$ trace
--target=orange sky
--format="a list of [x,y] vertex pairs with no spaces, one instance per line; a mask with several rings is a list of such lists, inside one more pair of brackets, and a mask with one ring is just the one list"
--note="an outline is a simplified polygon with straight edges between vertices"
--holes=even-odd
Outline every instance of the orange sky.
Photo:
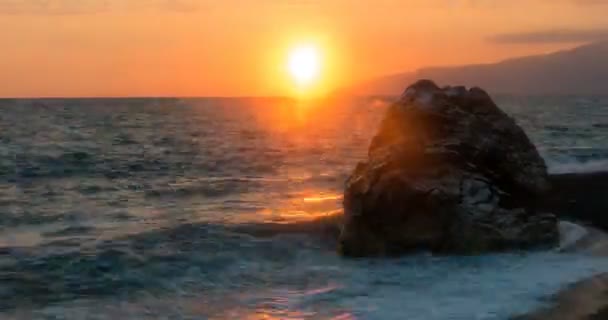
[[[0,97],[47,96],[220,96],[282,95],[291,93],[293,84],[286,72],[286,58],[289,48],[303,42],[317,44],[325,59],[319,90],[326,91],[371,77],[405,71],[431,65],[447,65],[494,61],[513,56],[552,51],[592,40],[608,28],[608,1],[598,0],[281,0],[0,0]],[[497,34],[522,34],[518,43],[490,40]]]

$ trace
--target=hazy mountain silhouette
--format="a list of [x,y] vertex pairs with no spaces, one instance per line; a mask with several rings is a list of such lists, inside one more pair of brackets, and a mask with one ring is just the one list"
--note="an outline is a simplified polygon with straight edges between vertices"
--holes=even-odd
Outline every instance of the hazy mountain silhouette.
[[345,91],[357,95],[393,95],[401,93],[406,86],[418,79],[423,78],[432,79],[441,85],[454,85],[479,86],[493,93],[532,94],[608,94],[608,41],[603,41],[549,54],[522,57],[505,60],[499,63],[470,65],[451,67],[438,67],[424,68],[414,72],[397,74],[375,79],[349,89]]

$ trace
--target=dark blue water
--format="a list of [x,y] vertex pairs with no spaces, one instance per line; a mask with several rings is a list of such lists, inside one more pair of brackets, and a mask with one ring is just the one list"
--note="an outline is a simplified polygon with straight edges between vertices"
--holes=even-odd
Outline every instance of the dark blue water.
[[[608,269],[608,262],[603,259],[547,252],[506,254],[477,257],[438,257],[422,255],[393,260],[344,260],[335,254],[333,240],[307,227],[307,220],[340,213],[343,182],[358,160],[362,160],[386,105],[370,99],[310,104],[281,99],[78,99],[70,100],[0,100],[0,288],[0,319],[437,319],[502,319],[538,306],[563,285]],[[499,97],[499,105],[516,118],[537,145],[553,172],[587,171],[608,168],[608,97]]]

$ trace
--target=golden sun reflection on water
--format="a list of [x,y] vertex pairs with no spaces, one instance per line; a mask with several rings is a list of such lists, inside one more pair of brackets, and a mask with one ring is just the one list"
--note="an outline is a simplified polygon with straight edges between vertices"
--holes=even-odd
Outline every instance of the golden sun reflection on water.
[[337,215],[342,213],[342,209],[338,209],[326,211],[321,211],[313,212],[300,210],[302,211],[284,211],[274,212],[271,210],[266,209],[259,212],[265,222],[280,223],[290,223],[303,222],[315,220],[321,218]]
[[243,302],[252,301],[256,301],[250,310],[239,308],[225,311],[221,313],[213,319],[234,319],[257,320],[294,320],[317,319],[342,320],[356,320],[357,318],[351,311],[341,308],[328,314],[320,314],[317,310],[300,306],[303,301],[308,301],[318,296],[330,293],[335,290],[339,289],[340,285],[334,284],[330,284],[326,286],[310,288],[306,290],[276,289],[275,290],[245,293],[234,297],[235,302],[240,302],[243,307]]
[[[303,320],[310,319],[314,318],[315,314],[313,313],[295,312],[286,312],[279,315],[273,315],[271,311],[257,310],[254,314],[239,318],[246,320]],[[332,320],[356,320],[357,318],[351,313],[347,312],[327,319]]]
[[336,195],[338,194],[334,195],[326,195],[307,197],[302,200],[305,202],[322,202],[328,200],[335,200],[342,199],[342,195]]
[[264,222],[281,223],[291,223],[304,222],[326,217],[337,215],[342,213],[341,205],[339,203],[342,198],[342,194],[301,192],[295,196],[287,199],[273,208],[266,208],[255,213],[258,219],[260,219]]

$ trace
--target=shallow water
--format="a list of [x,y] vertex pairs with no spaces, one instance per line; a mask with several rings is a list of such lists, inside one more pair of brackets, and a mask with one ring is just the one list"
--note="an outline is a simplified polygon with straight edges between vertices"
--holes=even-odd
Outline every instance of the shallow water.
[[[605,259],[544,252],[464,257],[435,257],[425,254],[394,260],[343,260],[335,254],[333,241],[316,232],[297,232],[304,221],[340,212],[342,184],[358,160],[364,159],[367,146],[386,106],[381,102],[368,99],[314,106],[278,99],[124,99],[78,100],[0,100],[0,297],[0,312],[3,319],[330,319],[504,319],[542,304],[547,297],[565,284],[608,269]],[[554,173],[608,168],[608,97],[499,97],[498,103],[521,124],[538,147]]]

